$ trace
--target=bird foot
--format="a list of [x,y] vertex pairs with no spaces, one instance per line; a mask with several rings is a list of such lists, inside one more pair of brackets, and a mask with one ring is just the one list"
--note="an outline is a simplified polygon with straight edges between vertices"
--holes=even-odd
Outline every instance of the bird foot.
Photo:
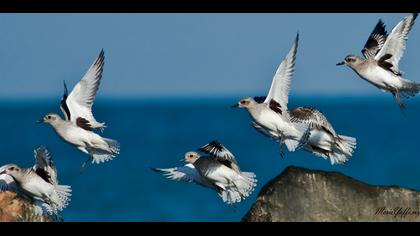
[[84,162],[83,162],[80,168],[80,173],[83,173],[85,169],[87,164],[88,164],[88,162],[92,160],[92,157],[90,157]]

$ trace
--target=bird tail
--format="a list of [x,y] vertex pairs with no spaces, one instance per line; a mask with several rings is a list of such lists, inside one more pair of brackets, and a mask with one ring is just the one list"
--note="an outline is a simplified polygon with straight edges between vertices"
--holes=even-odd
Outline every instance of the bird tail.
[[414,96],[418,93],[420,92],[420,84],[409,80],[403,79],[401,79],[402,83],[402,88],[400,88],[400,95],[404,98],[409,98]]
[[48,212],[56,214],[57,210],[61,211],[69,204],[71,195],[71,187],[67,185],[56,185],[55,189],[55,193],[52,198],[52,204],[49,204],[49,208],[47,205]]
[[356,138],[342,135],[338,135],[338,140],[336,140],[336,144],[343,153],[351,157],[357,145],[357,142]]
[[351,158],[355,148],[356,148],[357,142],[356,143],[356,138],[340,135],[339,134],[334,146],[332,151],[329,156],[332,165],[337,164],[342,164],[349,160]]
[[238,177],[238,178],[233,181],[234,185],[234,186],[224,189],[219,193],[219,195],[223,200],[225,202],[231,205],[239,202],[245,199],[252,193],[255,188],[257,181],[256,176],[254,173],[250,172],[241,172],[241,173]]
[[223,202],[225,202],[229,204],[230,205],[234,205],[232,204],[238,203],[242,200],[241,196],[238,191],[237,191],[233,189],[226,189],[219,192],[219,196],[222,198]]
[[235,184],[236,188],[243,199],[244,199],[247,197],[252,193],[255,188],[257,182],[256,175],[252,172],[241,172],[238,178],[234,181],[234,186]]
[[87,148],[92,158],[92,163],[100,164],[105,162],[111,160],[119,154],[120,148],[119,142],[115,140],[106,138],[102,139],[107,143],[108,147],[107,150],[98,149],[92,148]]
[[298,123],[293,123],[293,124],[298,131],[299,135],[300,133],[301,135],[299,140],[291,139],[287,139],[284,141],[289,151],[293,152],[294,151],[301,148],[302,147],[307,143],[310,136],[310,130],[308,124]]
[[106,143],[108,144],[110,153],[113,153],[111,154],[115,155],[119,154],[120,149],[120,145],[118,141],[112,139],[104,138],[103,138]]

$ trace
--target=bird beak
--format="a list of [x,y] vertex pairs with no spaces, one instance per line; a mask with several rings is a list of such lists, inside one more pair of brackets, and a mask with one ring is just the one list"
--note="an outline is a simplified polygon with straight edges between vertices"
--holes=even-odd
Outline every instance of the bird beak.
[[42,118],[38,120],[35,122],[39,124],[41,123],[44,123],[44,119]]
[[234,108],[238,108],[239,106],[240,105],[236,104],[230,107]]
[[345,64],[343,60],[342,62],[340,62],[336,64],[337,66],[344,65]]

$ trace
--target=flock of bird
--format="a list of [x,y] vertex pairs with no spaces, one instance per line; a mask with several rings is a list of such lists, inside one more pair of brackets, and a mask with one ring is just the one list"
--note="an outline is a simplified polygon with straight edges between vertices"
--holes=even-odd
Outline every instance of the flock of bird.
[[[281,157],[284,156],[283,144],[291,152],[301,149],[328,160],[333,164],[342,164],[352,157],[356,144],[356,138],[338,134],[323,114],[314,107],[299,107],[288,111],[288,95],[294,70],[299,40],[298,33],[292,47],[276,71],[267,96],[263,97],[244,97],[233,107],[244,108],[248,111],[254,128],[261,133],[279,143]],[[89,162],[97,164],[111,160],[119,154],[119,144],[116,140],[105,138],[94,132],[97,128],[103,132],[106,126],[94,118],[92,111],[93,102],[101,81],[104,62],[104,52],[102,51],[84,76],[68,95],[66,83],[64,83],[65,90],[60,105],[65,119],[54,113],[47,113],[39,122],[51,125],[59,137],[88,155],[87,160],[80,165],[82,171]],[[346,65],[352,69],[362,78],[385,92],[390,92],[398,103],[402,112],[405,108],[401,98],[410,98],[420,92],[420,84],[403,78],[398,65],[403,54],[408,35],[418,14],[411,14],[403,18],[387,35],[384,23],[380,20],[371,33],[362,51],[364,58],[353,55],[349,55],[337,65]],[[212,141],[194,151],[187,152],[182,160],[187,163],[183,166],[168,168],[151,168],[172,180],[191,182],[214,190],[228,204],[235,204],[247,198],[253,191],[258,180],[253,172],[242,172],[235,157],[222,143]],[[57,171],[50,153],[46,147],[39,147],[34,150],[36,163],[33,167],[23,169],[13,163],[0,167],[0,190],[14,191],[35,202],[42,213],[54,214],[59,218],[59,212],[69,204],[71,193],[70,186],[58,184]]]

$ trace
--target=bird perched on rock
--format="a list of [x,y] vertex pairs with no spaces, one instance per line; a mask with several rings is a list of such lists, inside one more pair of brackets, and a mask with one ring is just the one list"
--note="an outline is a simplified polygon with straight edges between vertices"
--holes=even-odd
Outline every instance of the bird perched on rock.
[[59,185],[57,177],[57,171],[51,155],[47,148],[43,147],[37,147],[34,151],[36,162],[34,166],[26,169],[20,167],[15,164],[8,164],[0,167],[0,187],[3,191],[8,190],[23,194],[27,197],[29,197],[35,201],[41,201],[41,207],[46,209],[49,214],[54,214],[58,215],[58,211],[62,211],[70,202],[71,191],[71,187],[67,185]]

